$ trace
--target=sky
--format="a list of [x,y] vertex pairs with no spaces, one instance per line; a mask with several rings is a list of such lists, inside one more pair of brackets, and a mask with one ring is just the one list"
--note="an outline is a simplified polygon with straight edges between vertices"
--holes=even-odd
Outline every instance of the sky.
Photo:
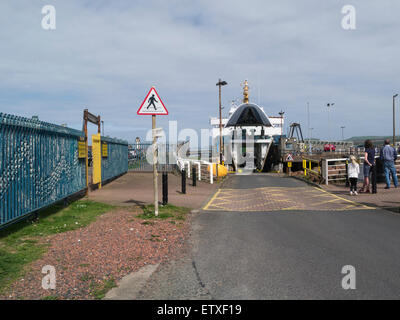
[[[100,115],[105,124],[105,135],[133,141],[136,136],[144,138],[151,125],[151,116],[138,116],[136,112],[151,86],[155,86],[169,112],[169,116],[157,116],[157,127],[168,128],[168,120],[178,121],[178,130],[209,128],[209,117],[218,115],[218,88],[216,84],[220,78],[228,82],[222,89],[223,112],[228,113],[231,101],[243,98],[241,84],[247,78],[250,86],[250,101],[261,105],[269,116],[277,116],[279,111],[284,110],[286,127],[292,122],[300,122],[305,136],[308,136],[307,101],[309,105],[312,137],[340,139],[343,125],[345,137],[365,135],[390,135],[392,131],[392,95],[400,91],[399,75],[400,69],[399,58],[400,2],[396,0],[375,1],[371,0],[322,1],[318,0],[250,0],[246,1],[172,0],[115,0],[111,1],[97,0],[1,0],[0,5],[0,112],[29,117],[36,115],[44,121],[81,129],[83,108]],[[42,29],[42,8],[46,5],[53,5],[56,10],[56,30]],[[341,8],[345,5],[353,5],[356,10],[356,30],[344,30],[341,23],[344,15]],[[397,108],[396,125],[400,133],[400,109]],[[331,109],[329,127],[327,103],[336,103]],[[92,125],[90,133],[96,132]]]

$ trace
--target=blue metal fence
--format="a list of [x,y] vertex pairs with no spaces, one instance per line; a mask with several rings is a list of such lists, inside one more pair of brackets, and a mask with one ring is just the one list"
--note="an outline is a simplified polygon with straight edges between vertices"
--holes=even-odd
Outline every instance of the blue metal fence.
[[101,142],[107,144],[108,153],[107,157],[102,157],[101,164],[101,168],[102,184],[113,178],[119,176],[124,173],[128,172],[128,142],[122,140],[109,138],[110,137],[101,137]]
[[78,140],[84,137],[84,132],[40,121],[36,119],[31,119],[0,113],[0,227],[20,219],[28,214],[86,188],[85,159],[78,159]]

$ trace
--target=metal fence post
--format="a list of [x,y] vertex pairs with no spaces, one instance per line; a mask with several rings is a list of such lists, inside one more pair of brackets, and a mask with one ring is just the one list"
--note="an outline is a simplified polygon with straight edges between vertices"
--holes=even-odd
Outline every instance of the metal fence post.
[[202,163],[198,162],[198,176],[199,182],[201,179],[201,164]]
[[162,175],[162,189],[163,197],[162,204],[164,205],[168,204],[168,174],[165,170]]
[[184,168],[181,173],[181,190],[183,194],[186,194],[186,171]]
[[328,185],[329,183],[329,163],[328,159],[324,159],[323,162],[323,171],[325,180],[325,184]]
[[195,186],[196,186],[197,180],[196,173],[196,169],[194,165],[193,164],[192,171],[192,185]]
[[376,164],[372,166],[372,193],[375,194],[377,193],[377,175]]

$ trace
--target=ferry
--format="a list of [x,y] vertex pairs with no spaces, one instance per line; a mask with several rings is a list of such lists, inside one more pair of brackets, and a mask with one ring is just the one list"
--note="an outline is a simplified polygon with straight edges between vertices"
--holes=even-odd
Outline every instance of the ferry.
[[258,171],[269,171],[281,161],[274,156],[278,154],[278,148],[280,139],[283,135],[284,113],[280,111],[279,116],[268,116],[263,107],[249,101],[249,87],[247,79],[243,86],[243,103],[239,105],[233,103],[230,109],[227,117],[221,119],[222,126],[222,130],[220,130],[220,120],[218,117],[210,117],[210,123],[212,130],[212,135],[213,141],[216,141],[218,150],[219,150],[220,131],[222,132],[222,143],[225,162],[231,171],[239,172]]

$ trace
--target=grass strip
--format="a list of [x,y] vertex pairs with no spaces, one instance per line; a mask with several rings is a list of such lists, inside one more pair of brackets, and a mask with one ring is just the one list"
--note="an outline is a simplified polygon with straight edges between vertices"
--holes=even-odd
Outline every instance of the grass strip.
[[95,220],[97,216],[107,212],[114,208],[113,206],[86,200],[78,200],[65,207],[61,204],[57,204],[47,208],[40,212],[38,221],[25,220],[12,225],[7,228],[0,231],[0,293],[3,293],[9,286],[26,272],[26,266],[41,257],[47,251],[47,245],[38,242],[46,236],[78,229],[86,226]]
[[[169,204],[168,204],[164,206],[159,206],[159,212],[158,216],[155,216],[154,211],[154,205],[147,205],[142,207],[143,213],[140,214],[136,217],[146,220],[159,219],[186,220],[186,216],[190,209],[185,207],[180,207]],[[148,221],[147,224],[151,224]]]

